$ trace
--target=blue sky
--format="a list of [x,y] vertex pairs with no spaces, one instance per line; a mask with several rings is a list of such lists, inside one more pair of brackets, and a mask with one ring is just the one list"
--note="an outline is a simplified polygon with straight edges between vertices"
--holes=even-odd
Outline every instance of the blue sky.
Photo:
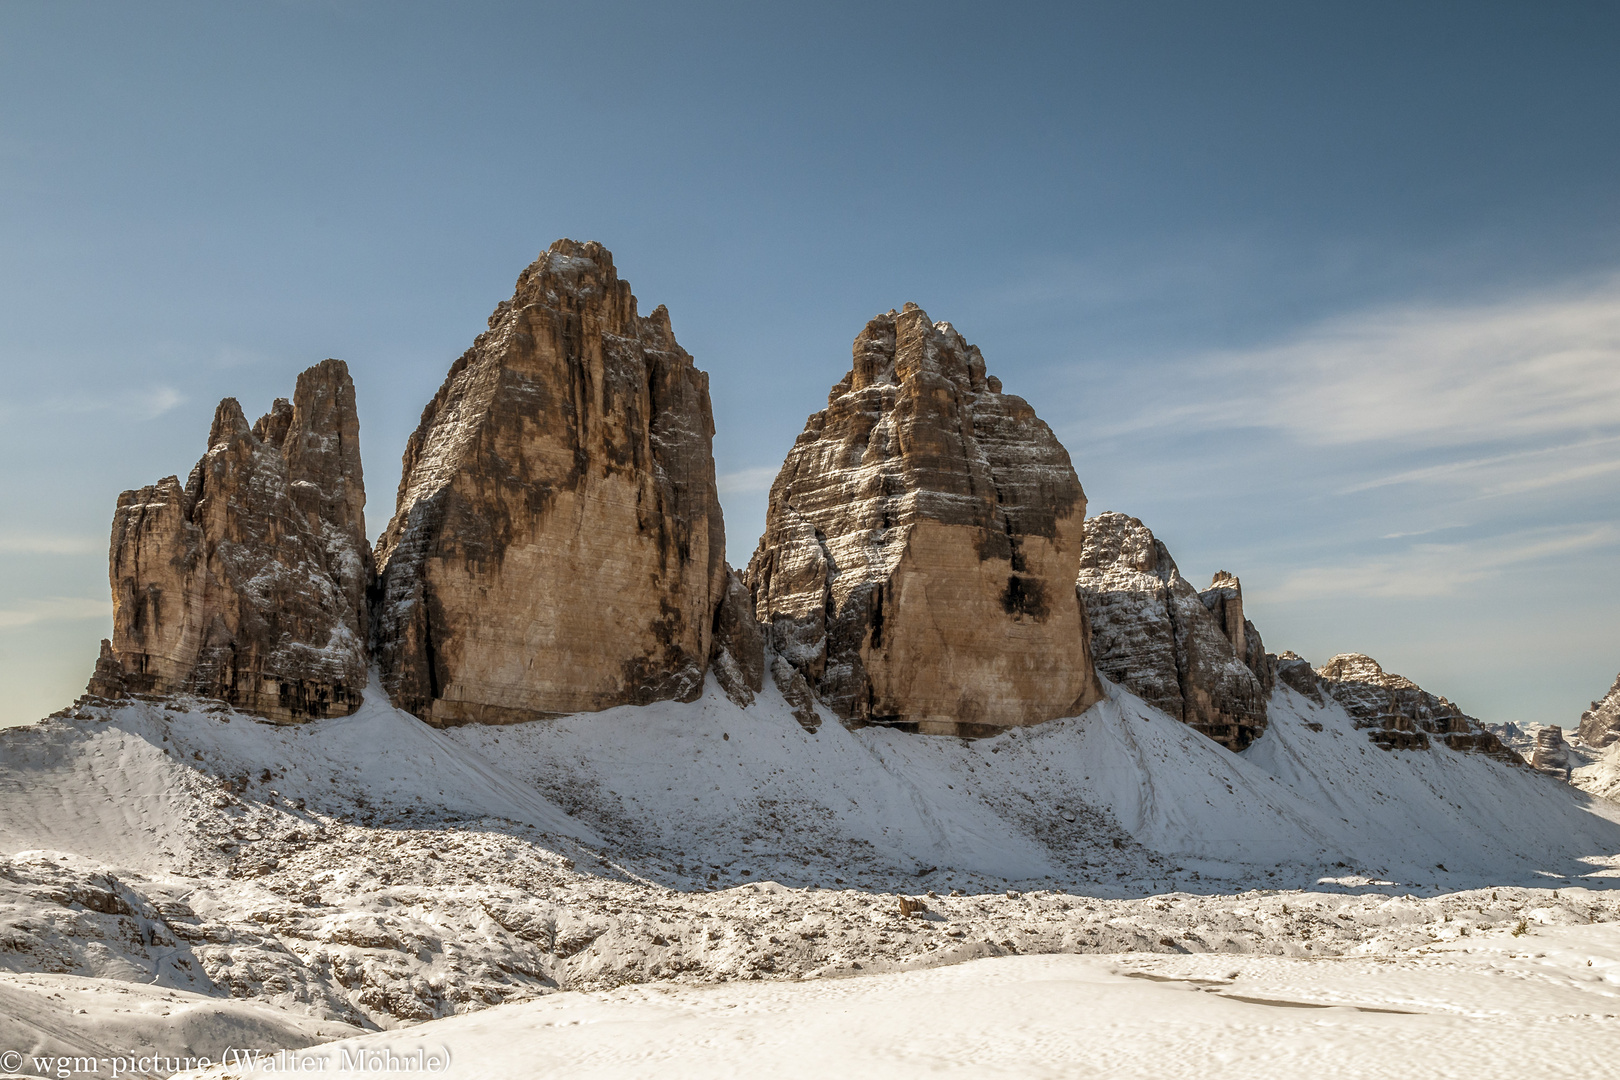
[[848,367],[850,342],[870,315],[914,300],[976,342],[1010,391],[1027,396],[1068,446],[1095,510],[1123,509],[1153,526],[1197,584],[1221,568],[1238,573],[1267,646],[1322,660],[1361,650],[1487,719],[1571,723],[1620,667],[1620,7],[1607,3],[883,5],[79,4],[0,4],[0,631],[0,724],[31,721],[79,693],[110,622],[104,557],[116,493],[191,468],[219,397],[237,396],[251,415],[290,392],[297,371],[329,355],[348,360],[358,385],[373,534],[389,517],[402,447],[424,404],[527,262],[560,235],[605,242],[647,309],[667,303],[678,338],[711,375],[731,562],[745,563],[762,525],[766,485],[804,421]]

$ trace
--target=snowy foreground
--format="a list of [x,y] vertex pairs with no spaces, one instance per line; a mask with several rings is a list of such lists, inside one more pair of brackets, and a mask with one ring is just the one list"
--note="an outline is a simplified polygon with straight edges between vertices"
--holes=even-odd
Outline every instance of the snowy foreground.
[[[712,689],[703,699],[508,727],[436,731],[374,699],[352,718],[281,728],[205,703],[90,708],[0,735],[0,1046],[0,1074],[170,1075],[193,1058],[304,1047],[305,1068],[449,1062],[450,1075],[721,1075],[759,1071],[904,1075],[968,1070],[1007,1075],[1594,1075],[1620,1048],[1620,807],[1528,770],[1449,750],[1382,752],[1338,710],[1278,689],[1265,737],[1236,757],[1120,690],[1083,716],[976,742],[823,725],[808,734],[772,689],[743,711]],[[924,905],[902,916],[899,896]]]
[[795,984],[753,983],[698,987],[659,984],[592,993],[568,993],[312,1049],[300,1055],[325,1072],[357,1074],[389,1061],[442,1061],[448,1077],[529,1076],[607,1077],[844,1076],[1024,1076],[1242,1078],[1421,1076],[1597,1077],[1612,1074],[1620,1016],[1620,935],[1613,924],[1438,946],[1421,957],[1324,961],[1251,956],[1043,956],[984,959],[932,970]]

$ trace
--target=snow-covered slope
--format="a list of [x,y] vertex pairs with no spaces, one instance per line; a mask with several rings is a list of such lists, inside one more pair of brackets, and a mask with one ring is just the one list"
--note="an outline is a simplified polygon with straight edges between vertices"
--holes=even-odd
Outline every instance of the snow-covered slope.
[[1437,746],[1425,751],[1381,751],[1334,702],[1317,706],[1284,686],[1273,697],[1269,732],[1242,755],[1230,753],[1116,686],[1088,713],[984,740],[917,737],[878,727],[851,732],[829,718],[811,735],[771,685],[752,708],[739,709],[712,685],[699,701],[623,708],[507,727],[431,729],[372,695],[354,717],[278,727],[228,712],[136,702],[0,733],[0,851],[50,848],[145,872],[185,870],[199,848],[219,848],[211,831],[221,787],[274,808],[375,825],[493,819],[600,847],[672,886],[770,877],[787,883],[1008,882],[1064,884],[1280,877],[1292,883],[1370,875],[1417,885],[1529,884],[1592,873],[1620,850],[1620,807],[1523,768]]
[[[223,1060],[231,1048],[267,1046],[301,1048],[361,1033],[360,1029],[337,1022],[294,1014],[259,1002],[234,1000],[134,981],[55,974],[25,974],[0,981],[0,1047],[29,1055],[22,1072],[55,1076],[57,1070],[37,1068],[36,1056],[96,1058],[96,1069],[71,1069],[74,1073],[104,1076],[112,1074],[114,1061],[122,1057],[121,1073],[166,1075],[186,1068],[196,1059]],[[168,1056],[167,1066],[130,1068],[130,1058]]]
[[179,699],[166,706],[135,701],[112,709],[82,709],[76,718],[46,720],[33,727],[0,730],[0,853],[46,847],[95,858],[115,866],[168,870],[183,865],[187,846],[205,826],[220,780],[236,791],[255,790],[262,798],[273,790],[286,806],[303,802],[338,816],[410,811],[459,818],[501,817],[562,835],[591,839],[590,830],[480,754],[470,752],[368,690],[365,703],[353,716],[303,725],[275,726],[232,711]]
[[[975,742],[842,727],[830,717],[808,734],[772,686],[743,710],[710,685],[703,698],[497,728],[431,729],[374,697],[353,717],[282,728],[194,701],[90,707],[0,736],[0,881],[0,987],[19,994],[35,973],[159,987],[180,997],[255,999],[294,1040],[321,1023],[390,1027],[572,988],[654,980],[711,981],[913,969],[1014,952],[1386,953],[1434,941],[1456,924],[1509,929],[1533,917],[1580,923],[1619,916],[1620,807],[1528,770],[1443,748],[1397,753],[1375,748],[1340,709],[1278,690],[1265,736],[1236,756],[1114,686],[1087,714]],[[921,917],[901,917],[894,893],[923,899]]]
[[1612,800],[1620,796],[1620,741],[1598,752],[1594,761],[1573,771],[1572,782],[1579,788],[1596,796]]
[[[917,737],[875,727],[851,733],[829,719],[814,736],[795,723],[772,687],[754,708],[740,710],[714,691],[695,704],[662,703],[509,728],[467,727],[447,732],[447,739],[498,761],[622,845],[676,862],[719,850],[728,873],[816,882],[836,868],[892,876],[929,870],[1029,882],[1083,883],[1109,864],[1115,839],[1127,838],[1202,875],[1244,880],[1268,875],[1311,881],[1325,868],[1427,885],[1527,883],[1591,872],[1620,850],[1620,808],[1528,770],[1437,746],[1425,751],[1384,751],[1372,744],[1337,704],[1315,705],[1288,688],[1278,688],[1271,705],[1272,728],[1242,755],[1234,755],[1115,686],[1107,699],[1085,714],[979,741]],[[1170,862],[1149,862],[1127,876],[1183,879]]]

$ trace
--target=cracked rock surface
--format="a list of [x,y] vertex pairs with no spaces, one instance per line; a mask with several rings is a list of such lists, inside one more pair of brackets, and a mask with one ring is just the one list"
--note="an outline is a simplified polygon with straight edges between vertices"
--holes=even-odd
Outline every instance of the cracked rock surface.
[[1620,740],[1620,677],[1616,677],[1615,683],[1601,701],[1593,702],[1591,709],[1582,713],[1578,728],[1579,738],[1594,748],[1606,747]]
[[1241,751],[1266,731],[1266,703],[1275,681],[1275,667],[1252,623],[1244,619],[1239,579],[1223,572],[1202,593],[1183,577],[1168,550],[1139,519],[1108,511],[1087,521],[1085,548],[1075,586],[1089,617],[1097,671],[1233,751]]
[[914,303],[871,320],[854,342],[852,370],[830,392],[827,408],[811,416],[772,486],[765,533],[747,569],[747,582],[776,652],[844,720],[902,725],[929,734],[982,734],[1080,713],[1101,696],[1088,653],[1083,613],[1071,592],[1083,538],[1086,498],[1065,450],[1024,399],[1004,393],[979,352],[948,323],[935,323]]
[[364,493],[353,382],[342,360],[326,360],[299,375],[293,399],[277,399],[271,411],[250,427],[236,399],[223,399],[216,411],[205,454],[182,487],[176,476],[120,495],[113,523],[109,569],[114,605],[114,627],[89,688],[92,695],[192,693],[222,700],[251,713],[285,722],[349,714],[358,706],[366,679],[366,592],[372,576],[372,558],[364,521]]
[[664,306],[645,316],[602,245],[559,240],[520,275],[513,297],[497,305],[485,331],[453,366],[408,443],[394,517],[377,545],[382,580],[372,642],[384,685],[396,705],[435,725],[499,723],[698,695],[710,655],[713,613],[725,594],[724,532],[711,447],[713,426],[707,378],[676,341]]
[[1386,749],[1427,749],[1432,736],[1452,750],[1486,753],[1510,764],[1522,764],[1522,757],[1510,749],[1478,719],[1468,715],[1446,698],[1429,693],[1407,678],[1384,670],[1375,659],[1363,654],[1339,654],[1315,671],[1323,691],[1343,706],[1374,743]]

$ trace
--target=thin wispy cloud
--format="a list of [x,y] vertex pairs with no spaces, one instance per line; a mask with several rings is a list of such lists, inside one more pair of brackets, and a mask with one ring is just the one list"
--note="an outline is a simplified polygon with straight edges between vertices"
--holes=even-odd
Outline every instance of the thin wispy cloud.
[[112,618],[112,603],[108,600],[77,597],[51,597],[15,601],[12,607],[0,610],[0,630],[13,629],[42,623]]
[[1340,494],[1351,494],[1394,485],[1449,481],[1469,473],[1494,471],[1503,466],[1526,464],[1545,474],[1547,458],[1593,452],[1619,463],[1620,435],[1600,438],[1469,459],[1402,471],[1364,481],[1342,488]]
[[48,534],[0,533],[0,554],[34,554],[67,555],[106,554],[107,541],[102,538]]
[[163,415],[185,402],[187,397],[172,386],[156,385],[122,392],[49,397],[39,401],[13,400],[0,402],[0,415],[8,417],[30,412],[82,415],[115,413],[141,420],[151,420]]
[[1455,446],[1552,435],[1564,440],[1574,431],[1615,432],[1620,426],[1620,280],[1612,279],[1573,298],[1531,298],[1487,307],[1413,308],[1359,314],[1324,325],[1292,342],[1252,353],[1212,358],[1216,371],[1243,384],[1257,424],[1290,432],[1302,442],[1325,446],[1399,438],[1414,446]]
[[137,411],[147,419],[152,419],[164,414],[185,402],[186,396],[171,387],[160,386],[133,395],[132,402]]
[[1167,426],[1204,429],[1265,428],[1283,432],[1306,445],[1338,446],[1394,440],[1415,448],[1464,447],[1589,432],[1611,442],[1620,431],[1620,276],[1553,295],[1539,294],[1491,304],[1463,306],[1418,305],[1359,312],[1327,321],[1281,342],[1252,350],[1219,352],[1192,357],[1180,364],[1179,401],[1152,400],[1150,407],[1107,425],[1106,435]]
[[769,491],[770,487],[779,471],[779,467],[763,466],[722,474],[717,477],[717,487],[720,495],[735,494],[749,494]]
[[1456,523],[1450,523],[1413,531],[1398,531],[1385,534],[1378,538],[1384,540],[1393,540],[1434,534],[1440,532],[1455,530],[1467,526]]
[[1620,525],[1600,524],[1524,531],[1475,541],[1415,544],[1391,555],[1356,559],[1330,565],[1300,567],[1287,572],[1278,585],[1253,591],[1254,600],[1279,604],[1335,598],[1379,598],[1383,599],[1430,598],[1457,595],[1518,567],[1620,545]]

